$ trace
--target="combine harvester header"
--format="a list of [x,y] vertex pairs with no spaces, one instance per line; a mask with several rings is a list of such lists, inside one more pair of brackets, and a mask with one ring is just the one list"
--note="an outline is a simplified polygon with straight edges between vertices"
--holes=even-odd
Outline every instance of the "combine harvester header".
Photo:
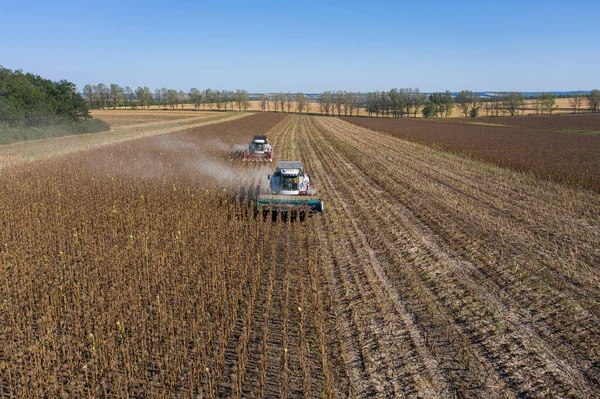
[[311,184],[308,174],[303,171],[301,161],[280,161],[274,173],[268,176],[270,183],[270,195],[259,195],[256,204],[256,209],[266,211],[270,209],[277,211],[300,210],[298,211],[308,210],[322,212],[324,207],[322,199],[316,196],[312,195]]

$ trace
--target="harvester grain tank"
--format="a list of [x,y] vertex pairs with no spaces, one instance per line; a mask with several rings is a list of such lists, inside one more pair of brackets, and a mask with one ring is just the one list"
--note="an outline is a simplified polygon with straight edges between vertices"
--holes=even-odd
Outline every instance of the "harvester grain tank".
[[265,135],[256,135],[253,139],[249,146],[248,150],[244,151],[243,156],[244,161],[272,162],[272,147]]
[[257,211],[261,209],[266,210],[271,209],[279,211],[296,210],[309,210],[322,212],[324,207],[322,199],[314,195],[309,175],[304,171],[301,161],[280,161],[274,173],[268,176],[270,183],[269,188],[270,194],[266,195],[259,195],[256,204]]

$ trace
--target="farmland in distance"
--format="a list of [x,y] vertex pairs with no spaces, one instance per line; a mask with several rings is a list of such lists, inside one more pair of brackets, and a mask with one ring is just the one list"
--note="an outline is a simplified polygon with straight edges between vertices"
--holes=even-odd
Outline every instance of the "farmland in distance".
[[567,132],[584,133],[600,130],[600,116],[593,114],[589,115],[510,117],[479,118],[475,121],[464,119],[425,120],[380,118],[342,118],[345,120],[360,126],[391,134],[397,137],[429,145],[434,147],[513,169],[532,173],[538,176],[600,191],[600,136],[588,134],[567,134]]

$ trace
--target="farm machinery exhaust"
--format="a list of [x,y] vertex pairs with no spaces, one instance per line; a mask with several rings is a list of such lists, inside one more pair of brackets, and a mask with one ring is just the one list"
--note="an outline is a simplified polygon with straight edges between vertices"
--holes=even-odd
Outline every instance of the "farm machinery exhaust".
[[304,215],[307,211],[322,212],[324,208],[322,199],[314,195],[311,189],[311,184],[309,176],[304,170],[300,161],[280,161],[274,173],[267,176],[270,182],[269,187],[269,194],[263,195],[259,194],[256,199],[256,212],[261,210],[265,213],[271,211],[286,213],[290,211],[297,211]]

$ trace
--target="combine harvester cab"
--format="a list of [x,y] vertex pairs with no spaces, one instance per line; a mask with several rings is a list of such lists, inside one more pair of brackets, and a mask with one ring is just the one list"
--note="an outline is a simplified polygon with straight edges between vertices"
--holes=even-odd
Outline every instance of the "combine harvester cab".
[[265,135],[258,135],[253,137],[253,141],[249,145],[249,149],[245,151],[244,150],[243,159],[245,161],[262,162],[272,162],[272,147]]
[[323,200],[316,196],[312,195],[310,178],[304,171],[300,161],[280,161],[274,173],[268,176],[270,183],[270,195],[259,195],[256,202],[256,207],[257,211],[262,210],[266,212],[270,210],[278,212],[299,211],[303,214],[307,211],[322,212],[324,208]]

